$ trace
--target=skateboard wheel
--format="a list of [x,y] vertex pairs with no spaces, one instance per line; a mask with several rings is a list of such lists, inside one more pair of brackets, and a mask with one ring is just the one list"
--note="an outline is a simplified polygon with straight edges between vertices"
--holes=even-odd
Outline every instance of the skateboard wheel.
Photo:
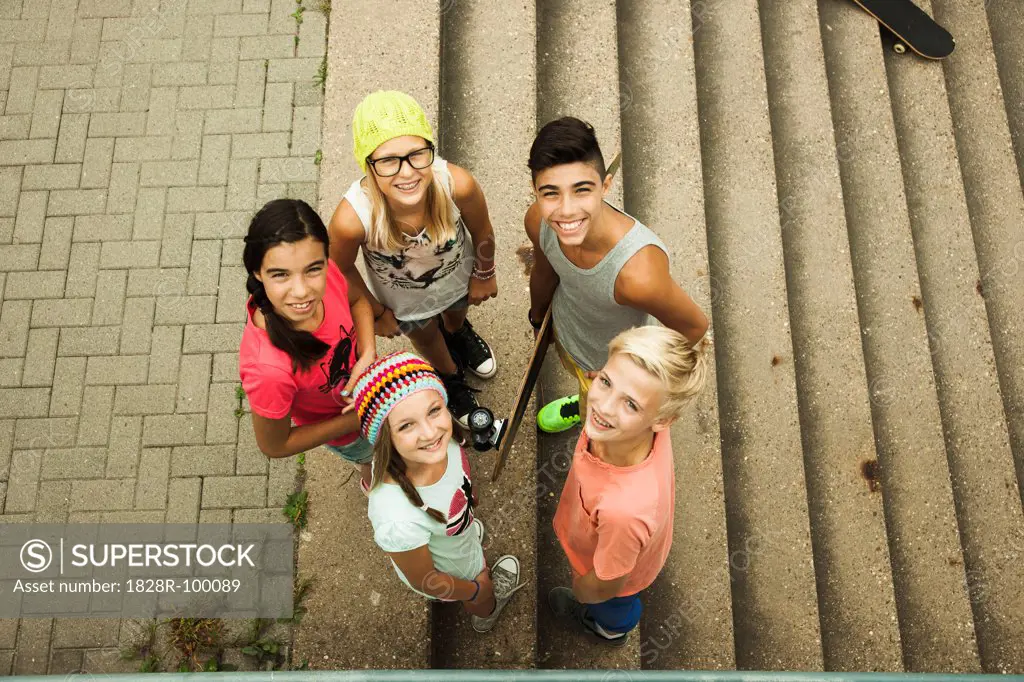
[[893,50],[898,54],[904,54],[906,51],[906,46],[903,44],[898,42],[893,45]]

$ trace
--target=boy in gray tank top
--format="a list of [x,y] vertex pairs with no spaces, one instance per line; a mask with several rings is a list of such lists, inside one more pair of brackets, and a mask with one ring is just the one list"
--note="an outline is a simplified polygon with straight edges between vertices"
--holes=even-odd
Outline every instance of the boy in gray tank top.
[[557,400],[543,407],[538,414],[538,427],[547,432],[561,432],[580,422],[580,416],[586,414],[586,398],[592,374],[607,362],[607,345],[620,331],[657,322],[677,331],[695,345],[708,331],[707,317],[671,276],[667,249],[660,239],[643,224],[603,201],[612,184],[592,126],[571,116],[547,123],[534,139],[528,164],[532,172],[535,200],[525,215],[525,228],[534,248],[535,261],[530,278],[530,324],[537,330],[549,305],[552,309],[556,348],[563,365],[579,382],[579,394]]

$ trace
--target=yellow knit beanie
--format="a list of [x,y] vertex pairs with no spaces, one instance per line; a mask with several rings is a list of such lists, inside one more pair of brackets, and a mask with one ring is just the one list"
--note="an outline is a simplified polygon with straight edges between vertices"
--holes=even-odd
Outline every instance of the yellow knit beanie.
[[354,111],[352,125],[354,152],[357,161],[364,174],[367,173],[367,159],[377,147],[391,139],[407,135],[422,137],[433,145],[433,132],[424,112],[415,100],[407,94],[397,91],[378,91],[366,96]]

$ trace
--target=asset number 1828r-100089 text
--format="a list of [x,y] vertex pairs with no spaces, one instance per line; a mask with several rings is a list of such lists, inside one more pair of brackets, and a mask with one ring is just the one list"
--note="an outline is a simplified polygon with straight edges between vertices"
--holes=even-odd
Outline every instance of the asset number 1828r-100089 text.
[[126,585],[128,593],[222,593],[237,592],[240,588],[242,582],[238,579],[198,578],[159,578],[155,579],[130,579]]

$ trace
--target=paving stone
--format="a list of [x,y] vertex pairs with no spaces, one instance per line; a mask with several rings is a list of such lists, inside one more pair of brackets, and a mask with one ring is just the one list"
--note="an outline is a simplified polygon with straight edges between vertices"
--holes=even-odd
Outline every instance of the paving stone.
[[0,387],[5,388],[16,388],[21,386],[21,378],[24,366],[24,357],[10,358],[0,359]]
[[321,58],[302,58],[270,59],[268,74],[268,83],[292,82],[308,81],[312,79],[319,69],[321,62]]
[[293,112],[293,121],[291,129],[291,138],[292,142],[290,152],[294,156],[308,156],[311,160],[321,145],[321,108],[316,106],[302,107],[296,106]]
[[78,298],[91,297],[95,295],[98,268],[101,245],[97,243],[73,243],[71,247],[65,291],[65,296]]
[[40,469],[41,452],[34,450],[15,450],[12,454],[11,459],[7,493],[4,508],[5,513],[30,512],[35,509]]
[[[216,382],[238,382],[238,352],[224,352],[214,354],[212,377],[212,381],[215,382],[211,387],[211,392],[217,388],[218,384]],[[233,396],[234,385],[232,383],[232,394]],[[211,393],[211,400],[215,400],[214,399]]]
[[260,450],[256,442],[250,416],[246,415],[239,421],[238,440],[236,451],[236,474],[266,474],[269,470],[270,459]]
[[[153,64],[125,64],[122,70],[124,82],[120,106],[121,112],[147,112],[150,106],[152,90],[151,85],[151,76]],[[147,132],[148,130],[148,118],[147,120]]]
[[224,210],[225,201],[225,190],[223,185],[211,187],[172,187],[168,189],[167,202],[167,211],[172,212],[199,211],[208,212]]
[[127,297],[153,296],[158,297],[172,297],[185,296],[188,268],[134,268],[129,270]]
[[234,84],[237,79],[239,56],[239,37],[216,37],[211,41],[210,66],[208,77],[209,84]]
[[172,148],[172,158],[177,160],[190,159],[200,159],[204,120],[204,111],[178,111],[176,118],[176,131]]
[[214,35],[219,37],[230,36],[247,36],[266,35],[268,26],[268,17],[264,15],[231,14],[217,16],[215,22]]
[[149,359],[148,355],[118,356],[102,356],[90,357],[87,364],[86,385],[120,385],[124,384],[137,385],[146,384]]
[[223,323],[233,322],[238,323],[244,323],[248,316],[243,302],[247,300],[248,296],[246,285],[248,274],[244,267],[222,267],[218,291],[218,299],[216,323]]
[[56,138],[58,134],[64,94],[63,90],[40,90],[35,97],[30,134],[30,138]]
[[208,66],[205,61],[165,63],[154,65],[152,72],[152,84],[157,87],[201,85],[207,83],[207,74]]
[[76,480],[72,481],[70,509],[74,511],[111,511],[131,508],[136,480],[132,479],[114,479],[112,480]]
[[[132,238],[132,216],[121,215],[115,216],[105,215],[75,216],[74,230],[72,238],[74,242],[93,241],[108,241],[113,244],[121,244]],[[105,244],[101,249],[101,262],[103,262],[103,251],[108,250]],[[139,241],[135,243],[147,243]]]
[[60,298],[64,296],[65,271],[21,271],[8,273],[4,296],[6,300]]
[[106,476],[113,478],[129,478],[137,475],[139,454],[141,449],[141,439],[143,424],[143,416],[127,416],[121,415],[112,417],[110,442],[107,448]]
[[162,238],[165,217],[164,210],[166,203],[166,188],[148,188],[140,187],[138,194],[138,201],[134,217],[133,234],[133,239],[158,239]]
[[52,385],[55,363],[59,330],[54,328],[39,328],[30,330],[22,384],[27,387],[40,387]]
[[[17,114],[29,114],[33,112],[38,80],[39,66],[19,66],[11,69],[6,108],[4,113],[8,115]],[[0,30],[0,36],[4,32]]]
[[183,326],[155,326],[153,330],[149,377],[151,383],[173,383],[177,381],[183,334]]
[[160,267],[186,267],[190,264],[194,222],[194,213],[169,214],[165,217],[160,262]]
[[115,144],[114,161],[133,162],[164,160],[170,159],[173,137],[164,135],[162,136],[134,137],[118,137]]
[[232,159],[230,167],[225,207],[230,210],[251,210],[255,208],[255,196],[259,163],[259,159]]
[[50,417],[63,416],[77,416],[80,411],[84,386],[84,382],[87,360],[83,357],[58,357],[55,364],[54,383],[50,397],[49,412]]
[[181,358],[179,375],[177,409],[177,413],[190,413],[197,412],[206,413],[212,358],[210,354],[186,354]]
[[[194,239],[223,239],[229,237],[239,237],[238,244],[242,244],[241,238],[246,235],[251,217],[251,213],[244,211],[201,213],[196,215],[194,227]],[[237,256],[230,256],[231,264],[241,263],[241,250],[237,249]],[[229,254],[226,249],[223,257],[228,258]]]
[[50,217],[45,220],[43,241],[38,262],[39,270],[64,270],[68,268],[74,224],[74,219],[70,217]]
[[123,415],[170,414],[174,412],[177,392],[177,387],[171,383],[164,385],[156,385],[136,386],[122,385],[117,387],[115,396],[114,415]]
[[55,140],[49,139],[40,139],[38,140],[8,140],[0,141],[0,165],[17,165],[51,163],[54,159]]
[[77,188],[81,174],[81,164],[73,164],[33,165],[26,166],[21,184],[22,190],[37,190]]
[[205,414],[195,414],[193,415],[148,415],[144,416],[143,435],[143,446],[167,446],[200,444],[204,441],[205,433]]
[[[145,135],[147,117],[144,113],[132,112],[120,112],[118,113],[99,113],[92,115],[89,122],[88,133],[88,138],[111,137],[121,137],[123,142],[129,141],[132,137]],[[137,159],[121,159],[125,160],[139,160]]]
[[327,50],[326,38],[327,34],[327,19],[322,13],[314,11],[308,11],[303,14],[303,21],[299,29],[299,36],[300,40],[296,56],[302,58],[314,58],[320,61]]
[[89,114],[74,114],[64,113],[61,118],[60,128],[57,140],[54,159],[55,163],[79,163],[83,161],[84,157],[89,120]]
[[0,480],[7,481],[8,477],[15,435],[15,419],[5,419],[0,421]]
[[70,62],[74,64],[95,62],[98,56],[101,38],[102,24],[102,19],[92,19],[81,17],[76,17],[71,39]]
[[84,18],[121,17],[126,17],[131,16],[132,4],[132,0],[80,0],[78,8],[78,16]]
[[242,12],[242,0],[189,0],[187,12],[190,14],[236,14]]
[[242,60],[259,60],[275,58],[288,58],[292,56],[294,51],[294,36],[287,34],[280,34],[276,35],[250,36],[241,38],[239,57]]
[[[0,310],[0,357],[24,357],[26,353],[29,331],[30,319],[33,303],[29,301],[4,301]],[[215,307],[216,298],[213,302]]]
[[119,87],[96,87],[98,88],[75,89],[68,89],[65,94],[64,103],[64,112],[78,113],[97,112],[113,112],[119,110],[121,92]]
[[80,649],[52,649],[48,672],[51,675],[61,675],[81,672],[85,653]]
[[28,139],[31,128],[32,117],[29,115],[13,115],[9,116],[0,116],[0,140],[24,140]]
[[0,218],[0,244],[9,244],[13,238],[15,225],[14,218]]
[[73,31],[76,21],[77,0],[57,0],[50,5],[48,19],[46,40],[61,43],[68,44],[73,36]]
[[169,135],[174,133],[174,116],[177,106],[178,88],[151,88],[148,112],[147,127],[147,135]]
[[282,131],[288,132],[291,128],[294,89],[292,82],[273,82],[268,73],[268,80],[265,90],[263,125],[263,132]]
[[[21,167],[0,167],[0,216],[15,216],[17,211],[18,196],[23,187],[22,171]],[[35,173],[27,174],[28,169],[48,168],[50,166],[28,166],[26,170],[26,179],[31,183],[35,178]],[[31,186],[24,189],[40,189]]]
[[107,199],[107,189],[82,189],[78,190],[51,190],[47,210],[48,215],[55,216],[68,215],[99,214],[104,212]]
[[205,60],[209,58],[213,32],[213,16],[187,16],[183,36],[183,52],[190,60]]
[[[142,267],[156,267],[159,263],[161,241],[104,241],[101,248],[100,269],[122,269]],[[127,223],[127,219],[121,222]]]
[[289,33],[294,32],[295,24],[293,17],[291,16],[294,11],[295,3],[288,0],[272,0],[271,5],[270,18],[268,30],[269,33]]
[[301,200],[311,205],[317,205],[318,190],[316,181],[307,183],[288,183],[286,194],[288,198]]
[[168,503],[166,513],[166,523],[197,523],[199,514],[202,480],[198,478],[172,478],[169,483],[168,490]]
[[142,162],[141,167],[140,186],[145,187],[191,186],[196,183],[198,171],[198,159],[189,159],[174,161],[152,161]]
[[41,243],[44,230],[49,192],[43,191],[28,192],[24,191],[20,195],[13,239],[13,243]]
[[265,157],[281,157],[289,155],[289,133],[285,132],[270,133],[240,134],[233,135],[231,157],[237,159],[251,159]]
[[84,188],[105,188],[109,186],[114,144],[114,138],[88,138],[85,155],[82,167],[82,176],[80,186]]
[[123,317],[127,270],[101,270],[97,276],[97,291],[93,310],[92,325],[111,325],[120,323]]
[[106,210],[107,214],[130,214],[134,212],[137,203],[140,163],[113,163],[111,173]]
[[201,509],[199,516],[199,524],[227,524],[231,523],[232,515],[232,511],[227,509]]
[[283,506],[286,502],[287,496],[296,491],[296,482],[297,462],[296,458],[289,457],[285,458],[269,459],[269,470],[267,482],[267,500],[269,506]]
[[13,674],[18,675],[42,675],[46,673],[49,657],[50,637],[53,623],[53,619],[21,619],[18,634],[18,640],[13,668]]
[[16,244],[14,245],[0,245],[0,271],[33,271],[37,268],[41,249],[41,244]]
[[67,327],[60,329],[59,342],[57,349],[57,356],[94,356],[115,355],[118,351],[121,328],[116,326],[93,327]]
[[[231,444],[232,455],[229,459],[234,463],[233,446],[237,438],[238,420],[234,412],[236,403],[235,392],[236,383],[212,383],[209,389],[209,395],[210,407],[207,414],[206,444]],[[230,470],[222,473],[232,473]]]
[[103,478],[107,455],[105,447],[73,447],[69,448],[55,448],[45,450],[42,456],[41,478],[45,480],[94,479]]
[[156,305],[156,315],[155,319],[157,324],[186,324],[192,322],[214,321],[215,317],[217,298],[213,296],[185,296],[171,297],[158,298]]
[[0,413],[7,417],[17,418],[24,417],[42,417],[47,416],[50,399],[50,388],[6,388],[0,390]]
[[41,480],[39,486],[34,522],[39,523],[67,523],[69,514],[71,481],[59,480]]
[[[43,88],[54,89],[86,89],[94,86],[94,65],[88,64],[71,65],[65,64],[42,66],[40,70],[39,81],[40,91],[37,95],[37,100],[48,91]],[[68,55],[70,46],[66,43],[57,43],[54,48],[59,49],[64,53]]]
[[273,506],[275,507],[256,509],[238,509],[233,512],[234,523],[241,524],[268,524],[281,523],[285,522],[287,518],[284,514],[283,507]]
[[140,460],[138,478],[135,495],[135,509],[166,509],[167,501],[171,453],[171,448],[150,448],[142,450]]
[[242,326],[235,324],[191,324],[185,326],[184,338],[182,347],[183,353],[230,351],[238,349],[241,340]]
[[272,200],[280,198],[290,198],[288,194],[288,185],[284,183],[278,184],[259,184],[257,187],[256,202],[256,206],[262,206]]
[[98,446],[107,444],[109,439],[114,388],[113,386],[91,386],[87,385],[84,390],[79,422],[79,429],[77,441],[80,446]]
[[183,446],[173,448],[171,459],[171,475],[175,477],[195,476],[230,475],[235,473],[235,449],[233,445],[204,445],[202,446]]
[[187,289],[189,295],[212,294],[217,294],[220,280],[221,241],[217,240],[198,240],[193,242]]
[[121,342],[120,350],[122,354],[130,353],[149,353],[150,349],[155,309],[155,298],[127,298],[125,306],[125,311],[122,325]]
[[36,300],[32,304],[31,327],[39,327],[88,326],[91,322],[94,300],[89,298],[66,298],[64,299]]
[[204,478],[202,496],[202,508],[209,508],[262,507],[266,506],[266,478],[259,476],[243,476],[221,477],[212,476]]
[[235,100],[234,85],[206,85],[204,86],[191,86],[179,88],[178,107],[184,110],[224,109],[232,106]]
[[[17,419],[15,423],[14,449],[43,450],[50,448],[68,448],[73,446],[77,435],[78,418],[70,417],[48,417],[44,418]],[[3,441],[3,435],[0,433],[0,445]]]
[[238,66],[236,87],[234,107],[261,107],[264,101],[266,77],[266,71],[264,59],[248,61],[241,61]]
[[244,108],[212,109],[205,111],[205,131],[206,135],[229,133],[255,133],[261,131],[262,119],[262,108]]

